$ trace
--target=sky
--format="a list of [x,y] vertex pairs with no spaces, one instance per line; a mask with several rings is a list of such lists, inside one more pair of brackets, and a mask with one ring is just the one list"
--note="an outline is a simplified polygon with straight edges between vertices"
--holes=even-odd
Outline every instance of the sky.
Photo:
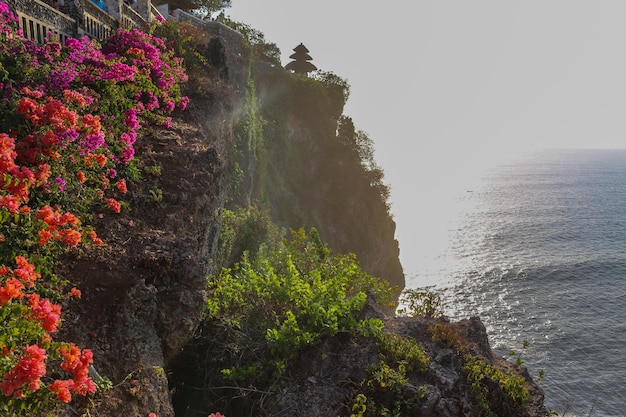
[[459,193],[464,192],[490,167],[535,148],[625,148],[626,141],[626,0],[528,0],[524,1],[474,0],[367,2],[360,0],[232,0],[232,5],[225,14],[263,32],[267,41],[276,43],[282,53],[282,63],[286,66],[293,48],[301,42],[309,49],[314,64],[321,70],[330,71],[347,80],[351,87],[351,94],[344,111],[375,143],[376,159],[384,170],[386,181],[391,186],[391,200],[404,269],[409,274],[418,268],[416,255],[439,237]]

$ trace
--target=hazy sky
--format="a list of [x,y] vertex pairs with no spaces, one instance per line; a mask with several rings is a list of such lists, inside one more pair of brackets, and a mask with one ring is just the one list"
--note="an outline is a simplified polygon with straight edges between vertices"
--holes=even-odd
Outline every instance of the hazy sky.
[[233,4],[226,14],[259,30],[282,50],[284,66],[293,48],[301,42],[307,46],[316,66],[345,78],[351,86],[351,95],[344,112],[376,142],[376,156],[392,189],[392,211],[397,222],[402,261],[407,274],[416,269],[414,253],[438,233],[438,221],[428,221],[448,210],[456,192],[470,186],[468,180],[485,166],[517,153],[519,149],[542,147],[626,147],[626,0],[573,0],[487,1],[475,0],[367,2],[360,0],[232,0]]

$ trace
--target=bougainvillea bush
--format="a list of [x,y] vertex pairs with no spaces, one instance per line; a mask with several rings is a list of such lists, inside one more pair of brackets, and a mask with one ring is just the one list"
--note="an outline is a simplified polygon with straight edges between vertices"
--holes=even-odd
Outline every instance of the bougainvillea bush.
[[95,392],[97,387],[88,374],[93,359],[91,351],[56,339],[55,335],[61,322],[61,304],[68,299],[81,297],[80,290],[54,275],[53,266],[59,254],[79,245],[103,245],[94,229],[86,225],[93,215],[108,210],[118,214],[122,209],[121,199],[127,190],[127,180],[132,178],[137,131],[145,124],[170,125],[169,114],[177,108],[183,110],[189,100],[180,93],[180,83],[187,80],[181,60],[174,56],[160,39],[139,30],[118,31],[101,45],[87,38],[68,39],[64,45],[51,39],[41,45],[22,38],[15,17],[5,3],[0,2],[0,391],[0,415],[27,415],[51,409],[61,402],[70,402],[73,395],[85,395]]

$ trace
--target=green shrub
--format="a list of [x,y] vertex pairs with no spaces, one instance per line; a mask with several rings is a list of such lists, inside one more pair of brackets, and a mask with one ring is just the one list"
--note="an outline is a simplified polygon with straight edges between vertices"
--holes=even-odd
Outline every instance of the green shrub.
[[525,384],[524,378],[511,371],[505,373],[494,366],[488,364],[479,358],[469,355],[464,355],[464,369],[468,381],[471,385],[471,392],[476,402],[474,410],[475,415],[489,417],[496,415],[492,410],[489,401],[489,390],[487,384],[487,380],[494,381],[507,396],[515,403],[521,405],[527,402],[529,398],[529,394]]
[[218,242],[218,252],[217,261],[218,267],[231,267],[241,258],[246,250],[254,257],[262,248],[273,250],[277,248],[284,234],[282,230],[272,222],[267,213],[254,207],[240,208],[233,211],[224,209],[222,213],[222,226]]
[[[292,359],[303,349],[317,343],[323,338],[339,334],[354,335],[360,331],[368,335],[377,334],[382,328],[382,323],[377,319],[358,321],[353,314],[362,308],[365,302],[368,280],[362,278],[364,273],[352,257],[332,254],[313,229],[308,235],[302,230],[294,232],[291,240],[285,240],[278,250],[258,253],[254,259],[245,252],[241,261],[231,268],[209,278],[207,310],[210,319],[230,328],[230,347],[240,353],[223,374],[234,379],[253,379],[258,383],[265,377],[272,378],[279,375],[287,362]],[[259,366],[264,369],[257,373]]]
[[379,350],[387,362],[394,363],[403,364],[404,368],[409,372],[418,371],[422,372],[426,370],[430,362],[430,360],[419,343],[412,339],[407,337],[402,337],[392,333],[383,333],[377,339]]
[[440,294],[431,288],[424,288],[422,289],[405,289],[400,298],[400,304],[407,306],[398,310],[398,313],[415,317],[416,316],[438,317],[443,315],[443,308],[441,296]]
[[441,342],[451,348],[452,348],[461,353],[465,352],[467,341],[452,324],[444,323],[436,323],[428,328],[427,331],[431,336],[432,340],[437,342]]

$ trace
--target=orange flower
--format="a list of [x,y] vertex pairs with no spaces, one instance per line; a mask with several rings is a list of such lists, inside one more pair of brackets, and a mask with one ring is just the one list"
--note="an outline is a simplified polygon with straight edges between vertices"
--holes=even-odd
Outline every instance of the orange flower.
[[0,305],[6,304],[16,298],[23,298],[24,294],[22,290],[24,287],[22,283],[18,280],[14,278],[10,278],[6,280],[6,281],[4,286],[0,286]]
[[87,114],[82,116],[82,123],[84,128],[89,132],[98,132],[102,129],[101,128],[100,116],[95,116],[91,114]]
[[40,238],[39,243],[40,246],[43,246],[48,243],[48,242],[52,237],[54,235],[47,230],[40,230],[39,233]]
[[92,241],[98,245],[102,245],[103,243],[103,242],[99,237],[98,239],[97,235],[95,231],[88,231],[86,234]]
[[0,207],[6,207],[11,214],[15,214],[18,213],[20,206],[20,198],[14,195],[8,195],[4,196],[0,195]]
[[17,153],[14,151],[15,145],[14,139],[8,135],[4,133],[0,133],[0,172],[4,173],[15,166],[14,160],[17,156]]
[[73,287],[67,294],[68,297],[74,297],[78,299],[80,299],[82,295],[81,291],[75,287]]
[[77,174],[77,178],[80,183],[84,183],[86,180],[86,178],[84,172],[80,171]]
[[70,102],[74,102],[80,107],[84,107],[87,103],[87,101],[85,97],[80,93],[76,91],[67,89],[63,91],[63,93],[65,101]]
[[66,213],[59,217],[59,225],[67,225],[65,224],[77,225],[80,223],[79,219],[73,214],[69,212],[66,212]]
[[54,211],[52,207],[48,205],[45,206],[38,210],[37,215],[37,219],[44,219],[54,214]]
[[40,164],[37,168],[34,173],[35,174],[35,178],[38,184],[44,184],[48,179],[50,175],[50,165],[48,164]]
[[59,237],[56,239],[64,241],[62,242],[71,246],[76,247],[80,243],[81,239],[81,233],[73,229],[64,229],[59,232]]
[[109,208],[116,213],[120,213],[121,211],[121,204],[116,200],[112,198],[109,198],[105,200]]
[[96,391],[96,387],[92,380],[88,377],[88,367],[93,361],[93,354],[90,349],[85,349],[81,352],[79,348],[72,343],[71,343],[58,347],[58,351],[64,359],[61,363],[60,366],[64,371],[72,374],[73,380],[70,386],[71,391],[85,396],[88,393],[92,393]]
[[109,178],[107,178],[105,174],[102,174],[101,177],[102,184],[100,188],[103,190],[104,190],[108,189],[110,182]]
[[90,159],[91,158],[102,168],[106,165],[107,159],[107,158],[105,155],[101,154],[89,154]]
[[25,114],[31,114],[32,112],[38,108],[38,103],[32,99],[27,97],[19,100],[18,105],[17,111],[20,113]]
[[119,191],[124,194],[127,192],[127,187],[125,179],[121,179],[115,183],[116,186]]

